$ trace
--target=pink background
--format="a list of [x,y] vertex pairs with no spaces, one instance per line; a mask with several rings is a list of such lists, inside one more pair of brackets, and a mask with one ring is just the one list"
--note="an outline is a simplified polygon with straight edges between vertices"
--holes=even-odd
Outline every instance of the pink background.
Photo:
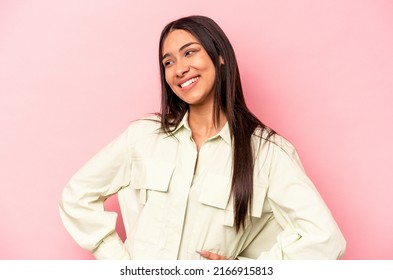
[[[265,122],[291,141],[297,149],[307,171],[331,210],[347,240],[346,259],[393,259],[393,151],[392,147],[393,133],[393,4],[390,0],[254,1],[139,1],[76,1],[62,0],[22,1],[0,0],[0,225],[0,259],[91,259],[90,254],[77,246],[65,230],[60,220],[57,207],[62,189],[74,172],[98,150],[124,130],[132,120],[159,109],[159,87],[157,49],[159,34],[166,23],[181,16],[200,14],[210,16],[218,22],[231,40],[237,54],[247,101],[251,109]],[[116,199],[110,198],[107,208],[118,211]],[[118,229],[124,239],[124,232],[120,224]]]

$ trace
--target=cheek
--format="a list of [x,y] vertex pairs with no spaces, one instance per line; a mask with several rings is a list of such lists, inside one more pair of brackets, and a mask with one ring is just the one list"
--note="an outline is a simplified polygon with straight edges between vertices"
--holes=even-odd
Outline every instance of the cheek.
[[164,77],[167,82],[168,82],[168,71],[166,70],[164,70]]
[[176,90],[176,86],[177,85],[173,84],[172,80],[173,80],[172,78],[173,76],[171,72],[171,71],[166,70],[165,73],[165,77],[164,75],[166,83],[168,84],[170,88],[174,91]]
[[164,78],[165,76],[165,81],[171,86],[172,86],[170,80],[170,75],[169,71],[166,70],[165,73]]
[[216,78],[216,72],[214,66],[215,65],[211,65],[208,69],[207,71],[209,76],[209,80],[210,79],[213,84]]

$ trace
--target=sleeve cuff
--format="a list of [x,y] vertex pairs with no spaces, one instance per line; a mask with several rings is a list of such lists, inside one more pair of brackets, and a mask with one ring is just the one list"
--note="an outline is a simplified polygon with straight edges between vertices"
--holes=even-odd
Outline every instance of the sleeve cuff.
[[128,253],[124,244],[116,232],[115,232],[103,239],[102,241],[96,249],[92,252],[95,258],[99,260],[111,259],[113,260],[117,259],[120,260],[131,259],[130,254]]

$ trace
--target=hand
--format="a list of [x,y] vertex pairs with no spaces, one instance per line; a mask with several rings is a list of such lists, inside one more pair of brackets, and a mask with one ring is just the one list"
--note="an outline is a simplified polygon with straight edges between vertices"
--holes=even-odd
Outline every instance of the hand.
[[202,250],[196,252],[198,253],[203,257],[209,260],[229,260],[229,259],[225,257],[208,251]]

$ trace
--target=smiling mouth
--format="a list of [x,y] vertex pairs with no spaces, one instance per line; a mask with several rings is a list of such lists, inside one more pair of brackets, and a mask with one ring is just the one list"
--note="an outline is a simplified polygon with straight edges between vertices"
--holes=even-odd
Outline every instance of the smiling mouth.
[[194,77],[179,85],[181,88],[187,87],[188,86],[196,82],[199,78],[199,76],[195,77]]

